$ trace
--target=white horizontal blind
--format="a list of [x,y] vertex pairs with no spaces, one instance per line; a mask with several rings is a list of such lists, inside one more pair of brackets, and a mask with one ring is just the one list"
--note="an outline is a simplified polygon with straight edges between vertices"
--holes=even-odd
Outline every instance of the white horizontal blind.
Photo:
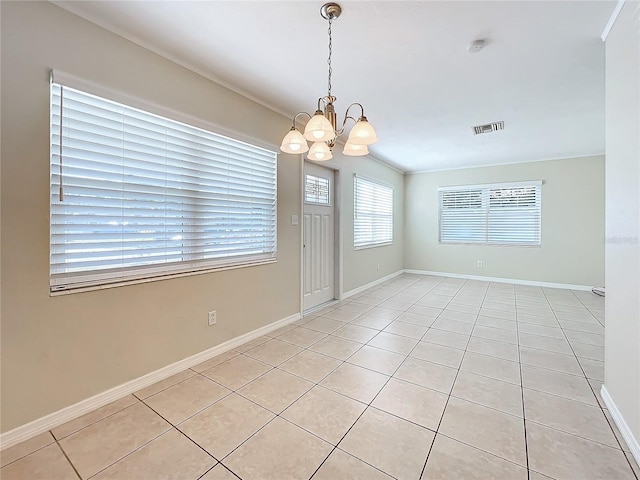
[[439,189],[439,243],[463,243],[517,245],[541,245],[541,181],[500,184],[456,187],[444,187]]
[[305,174],[305,202],[323,205],[330,205],[330,196],[329,179],[307,174]]
[[370,180],[355,176],[354,181],[354,247],[359,248],[371,246],[388,244],[393,241],[393,188],[389,186]]
[[54,83],[51,99],[50,283],[53,291],[133,279],[274,260],[276,251],[276,153]]

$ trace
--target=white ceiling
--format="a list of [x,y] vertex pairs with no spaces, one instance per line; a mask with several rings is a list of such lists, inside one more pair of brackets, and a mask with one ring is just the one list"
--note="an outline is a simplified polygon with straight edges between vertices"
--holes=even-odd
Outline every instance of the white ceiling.
[[[339,120],[350,103],[360,101],[380,140],[370,148],[372,155],[407,172],[479,166],[602,154],[604,150],[604,44],[599,38],[615,6],[615,1],[341,1],[343,15],[333,23],[333,88]],[[327,94],[327,22],[318,14],[323,1],[54,1],[58,5],[291,117],[300,110],[314,112],[318,98]],[[487,135],[473,136],[471,126],[503,120],[506,130]],[[488,40],[484,50],[474,55],[467,53],[468,44],[479,37]]]

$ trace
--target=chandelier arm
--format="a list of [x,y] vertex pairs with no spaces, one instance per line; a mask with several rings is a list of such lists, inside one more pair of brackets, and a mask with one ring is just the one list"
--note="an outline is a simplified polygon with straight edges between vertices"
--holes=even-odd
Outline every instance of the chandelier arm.
[[356,105],[360,107],[361,111],[361,117],[365,116],[364,115],[364,110],[363,106],[359,103],[357,102],[353,102],[347,109],[345,115],[348,115],[349,109],[354,106]]
[[294,129],[296,127],[296,123],[298,116],[303,115],[307,115],[309,118],[310,119],[312,118],[311,114],[308,113],[304,111],[300,112],[298,112],[293,118],[293,125]]
[[357,120],[355,118],[348,115],[348,110],[346,111],[344,120],[343,120],[341,128],[338,130],[336,130],[336,138],[344,133],[347,121],[348,120],[350,119],[354,121],[354,123],[357,123]]

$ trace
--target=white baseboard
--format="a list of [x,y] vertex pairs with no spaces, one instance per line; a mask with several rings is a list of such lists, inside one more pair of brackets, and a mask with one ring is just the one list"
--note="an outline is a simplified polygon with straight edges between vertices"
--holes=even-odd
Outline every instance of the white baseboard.
[[467,279],[471,280],[486,281],[498,283],[508,283],[522,285],[535,286],[551,288],[568,289],[586,291],[591,291],[592,286],[557,283],[535,281],[527,280],[493,277],[471,275],[421,270],[405,269],[405,273],[446,277]]
[[300,318],[301,314],[297,313],[237,337],[211,348],[115,387],[91,397],[6,432],[0,435],[0,449],[5,449],[65,423],[87,413],[182,371],[205,361],[252,340],[293,322]]
[[601,396],[614,421],[625,441],[634,458],[639,465],[640,463],[640,444],[633,434],[610,394],[609,393],[605,385],[602,385],[601,390]]
[[342,294],[342,300],[348,298],[364,291],[370,288],[378,285],[394,278],[406,272],[404,270],[400,270],[396,272],[383,277],[374,281],[370,283],[349,291]]

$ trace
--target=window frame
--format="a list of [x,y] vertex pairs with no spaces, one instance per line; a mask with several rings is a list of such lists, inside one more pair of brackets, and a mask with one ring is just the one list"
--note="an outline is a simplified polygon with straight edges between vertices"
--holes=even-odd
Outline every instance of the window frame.
[[[53,295],[147,282],[237,268],[247,267],[277,262],[277,241],[278,225],[277,210],[278,176],[277,172],[278,156],[276,149],[245,138],[240,139],[241,135],[229,135],[229,132],[203,121],[184,116],[131,97],[88,83],[57,72],[54,79],[53,71],[51,76],[50,167],[50,236],[49,240],[50,258],[49,266],[50,294]],[[59,167],[54,162],[54,150],[59,148],[54,142],[54,135],[58,134],[59,125],[54,125],[54,110],[63,108],[54,104],[54,84],[114,104],[121,105],[128,109],[139,111],[146,115],[158,118],[176,125],[212,136],[218,141],[228,143],[230,149],[237,148],[259,151],[267,160],[268,165],[267,182],[269,186],[268,222],[262,224],[268,227],[264,234],[269,237],[268,248],[261,253],[240,254],[236,255],[207,253],[185,246],[186,240],[182,242],[182,256],[185,260],[153,264],[140,263],[135,266],[104,269],[87,269],[72,273],[62,273],[54,266],[53,259],[54,245],[52,240],[54,208],[54,191],[59,185],[53,181]],[[181,197],[192,201],[187,208],[192,210],[199,197],[186,193]],[[213,165],[209,156],[199,157],[201,167]],[[204,228],[213,228],[215,222],[212,218],[197,224]],[[228,199],[214,202],[226,202],[225,206],[234,205],[233,200]],[[203,233],[194,232],[191,237],[198,239]],[[175,179],[183,175],[176,173]],[[69,243],[58,243],[63,247]],[[65,165],[63,156],[62,170]],[[226,222],[232,221],[229,216]]]
[[[353,226],[353,232],[354,250],[359,250],[392,245],[394,241],[395,201],[395,189],[393,185],[374,179],[360,175],[354,173],[354,181],[353,185],[354,189]],[[371,239],[366,242],[357,242],[358,216],[365,213],[359,213],[358,200],[358,182],[363,182],[363,185],[368,184],[378,189],[387,189],[390,193],[390,206],[386,207],[390,209],[389,215],[384,215],[368,212],[367,215],[373,215],[372,222],[377,218],[389,217],[390,233],[389,238],[375,241],[375,231],[372,231]],[[374,204],[377,199],[372,199]],[[375,229],[375,225],[372,227]]]
[[[507,182],[502,183],[438,187],[438,244],[445,245],[474,245],[524,247],[542,247],[542,189],[543,181],[539,180],[529,181]],[[496,228],[492,231],[491,224],[491,218],[492,210],[500,213],[499,206],[491,208],[491,192],[499,190],[513,190],[525,188],[535,189],[532,197],[530,193],[524,196],[525,201],[533,199],[534,205],[522,205],[523,212],[527,207],[531,210],[528,215],[520,214],[518,219],[537,223],[530,231],[535,240],[531,241],[515,241],[513,236],[507,240],[490,240],[504,234],[504,229]],[[469,212],[470,209],[460,208],[460,217],[466,217],[469,222],[476,221],[476,226],[470,228],[470,233],[476,233],[479,238],[475,241],[469,237],[458,240],[452,239],[447,240],[442,237],[455,235],[455,213],[451,213],[452,224],[449,232],[443,232],[443,210],[454,210],[455,207],[450,209],[444,209],[444,203],[445,197],[448,192],[457,192],[461,194],[476,192],[480,195],[481,203],[480,207],[475,208],[476,212]],[[464,204],[465,198],[461,195],[460,201]],[[468,194],[468,199],[472,196]],[[458,200],[453,197],[453,201]]]
[[[304,183],[303,188],[304,204],[315,205],[320,206],[331,207],[333,199],[331,193],[332,192],[331,179],[324,177],[308,173],[304,173]],[[312,177],[316,179],[326,181],[327,187],[327,203],[310,200],[307,199],[306,193],[307,179],[308,177]]]

